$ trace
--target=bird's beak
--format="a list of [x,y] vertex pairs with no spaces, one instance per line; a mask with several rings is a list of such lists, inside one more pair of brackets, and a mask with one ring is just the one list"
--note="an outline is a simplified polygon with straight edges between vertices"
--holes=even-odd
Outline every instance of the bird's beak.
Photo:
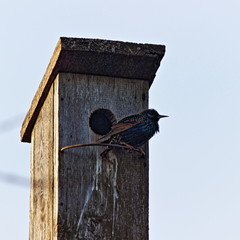
[[166,115],[160,115],[159,114],[158,119],[166,117],[170,117]]

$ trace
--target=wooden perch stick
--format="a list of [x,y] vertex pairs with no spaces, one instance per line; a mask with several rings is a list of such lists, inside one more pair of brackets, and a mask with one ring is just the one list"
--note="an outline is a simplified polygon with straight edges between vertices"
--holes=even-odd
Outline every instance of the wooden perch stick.
[[134,149],[132,149],[127,146],[115,144],[111,144],[99,143],[92,143],[88,144],[78,144],[66,146],[61,148],[60,151],[62,151],[72,148],[80,147],[93,146],[100,146],[115,147],[126,149],[131,150],[138,151],[139,153],[139,150],[137,149],[132,148]]

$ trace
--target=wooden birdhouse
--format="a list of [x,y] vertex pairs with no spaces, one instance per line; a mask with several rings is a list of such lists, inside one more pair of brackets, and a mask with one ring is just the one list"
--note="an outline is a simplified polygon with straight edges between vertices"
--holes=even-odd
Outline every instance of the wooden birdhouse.
[[21,131],[21,141],[31,143],[31,185],[30,208],[30,240],[62,239],[118,239],[131,240],[148,239],[149,189],[149,175],[148,144],[144,145],[145,157],[141,157],[137,154],[119,148],[111,150],[107,156],[100,156],[107,147],[99,146],[88,146],[59,151],[63,147],[74,144],[82,144],[96,142],[103,132],[108,131],[109,125],[103,121],[91,117],[93,113],[98,113],[101,119],[102,114],[110,121],[118,121],[122,118],[132,114],[138,113],[148,108],[148,92],[165,52],[165,46],[159,45],[129,43],[116,41],[74,38],[60,38],[49,64],[23,123]]

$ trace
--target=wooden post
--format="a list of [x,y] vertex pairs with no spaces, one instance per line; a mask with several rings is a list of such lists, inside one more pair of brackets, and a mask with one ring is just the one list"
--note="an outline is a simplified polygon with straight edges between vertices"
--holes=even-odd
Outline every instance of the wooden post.
[[56,239],[60,240],[73,239],[108,239],[131,240],[148,239],[148,199],[149,195],[148,182],[148,172],[149,168],[148,155],[148,144],[144,146],[146,154],[144,159],[135,154],[122,149],[113,149],[107,156],[101,157],[100,153],[106,148],[102,147],[89,147],[69,149],[63,152],[59,152],[62,147],[73,144],[94,142],[100,137],[89,128],[89,118],[92,112],[102,108],[110,110],[115,116],[117,120],[148,108],[148,91],[165,51],[165,47],[160,45],[127,43],[115,41],[71,38],[60,38],[42,81],[34,98],[30,109],[23,123],[21,131],[21,141],[32,143],[31,160],[30,240],[45,239]]

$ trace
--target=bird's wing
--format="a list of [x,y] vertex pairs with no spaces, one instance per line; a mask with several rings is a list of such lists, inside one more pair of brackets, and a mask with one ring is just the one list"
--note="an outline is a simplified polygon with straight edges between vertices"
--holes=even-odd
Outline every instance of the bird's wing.
[[98,143],[100,141],[104,141],[108,139],[112,136],[127,130],[138,124],[140,122],[120,122],[118,123],[113,125],[111,131],[109,133],[98,139]]

